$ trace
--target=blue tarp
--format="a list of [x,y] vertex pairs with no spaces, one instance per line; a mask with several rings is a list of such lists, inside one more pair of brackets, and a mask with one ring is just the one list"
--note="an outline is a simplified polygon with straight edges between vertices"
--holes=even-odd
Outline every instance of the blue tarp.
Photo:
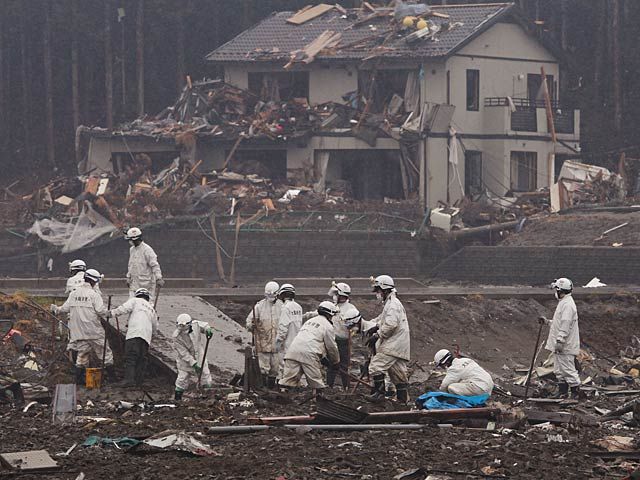
[[444,409],[471,408],[484,406],[491,395],[487,394],[472,396],[464,396],[441,392],[428,392],[416,398],[416,403],[419,408],[431,410]]

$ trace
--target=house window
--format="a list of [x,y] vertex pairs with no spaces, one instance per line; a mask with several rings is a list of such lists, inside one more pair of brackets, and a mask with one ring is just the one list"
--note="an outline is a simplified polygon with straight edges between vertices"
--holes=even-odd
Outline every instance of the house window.
[[[527,74],[527,96],[532,106],[545,107],[545,103],[544,94],[542,88],[542,78],[541,74]],[[554,77],[551,75],[546,75],[548,89],[552,105],[556,98],[555,89]]]
[[483,189],[482,164],[482,152],[478,151],[473,151],[467,150],[465,153],[465,193],[469,196],[474,196],[482,193]]
[[259,96],[261,99],[269,101],[287,101],[296,98],[309,98],[309,72],[303,71],[295,71],[293,72],[249,72],[248,77],[248,83],[249,91]]
[[467,111],[478,111],[480,102],[479,70],[466,70],[467,88]]
[[537,187],[537,152],[511,151],[511,178],[510,187],[512,191],[528,192],[535,191]]

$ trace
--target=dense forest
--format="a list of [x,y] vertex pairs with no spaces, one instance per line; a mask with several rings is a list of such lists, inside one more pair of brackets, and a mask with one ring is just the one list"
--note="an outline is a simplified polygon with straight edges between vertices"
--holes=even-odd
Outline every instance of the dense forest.
[[[273,11],[297,9],[316,2],[306,0],[1,0],[0,6],[0,162],[6,177],[20,175],[28,171],[40,177],[75,170],[74,133],[77,126],[83,124],[110,127],[145,113],[154,114],[173,101],[188,75],[195,79],[219,74],[204,62],[204,55]],[[640,70],[640,51],[637,47],[640,16],[640,3],[636,0],[516,0],[518,4],[537,26],[540,35],[548,36],[567,52],[565,74],[561,80],[561,96],[564,104],[582,109],[582,129],[583,149],[587,161],[600,162],[622,150],[632,151],[637,148],[634,133],[640,125],[640,114],[636,108],[640,91],[636,86],[636,77]],[[426,3],[482,3],[482,0],[439,0]],[[359,7],[362,0],[341,0],[344,7]],[[379,5],[390,2],[378,0]]]

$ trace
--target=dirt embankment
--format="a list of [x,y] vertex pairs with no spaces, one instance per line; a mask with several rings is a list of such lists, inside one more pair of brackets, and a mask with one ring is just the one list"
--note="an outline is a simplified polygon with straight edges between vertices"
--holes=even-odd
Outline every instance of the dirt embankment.
[[[615,243],[620,243],[624,246],[640,246],[640,212],[626,213],[585,213],[554,215],[546,217],[533,219],[526,223],[523,230],[519,233],[513,233],[504,240],[500,245],[509,246],[611,246]],[[627,222],[630,224],[600,238],[603,232]]]

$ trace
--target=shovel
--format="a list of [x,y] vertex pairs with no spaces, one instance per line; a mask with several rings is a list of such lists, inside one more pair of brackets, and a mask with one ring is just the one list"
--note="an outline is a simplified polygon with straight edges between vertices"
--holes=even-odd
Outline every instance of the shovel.
[[207,360],[207,354],[209,345],[211,338],[212,337],[208,337],[206,341],[205,348],[201,365],[196,388],[200,390],[201,384],[201,379],[203,372],[205,363]]
[[161,289],[161,285],[157,284],[156,285],[156,292],[153,307],[155,311],[157,306],[157,305]]
[[538,348],[543,327],[544,327],[544,323],[540,322],[539,330],[538,333],[533,353],[533,355],[529,371],[526,379],[525,386],[525,399],[528,398],[528,394],[532,373],[538,354]]
[[[106,355],[107,337],[107,328],[105,324],[105,337],[103,345],[103,350],[101,368],[101,372],[100,391],[104,382],[105,372],[105,359]],[[108,302],[107,311],[111,311],[112,297],[110,294],[108,297]],[[106,322],[108,323],[108,319]]]

